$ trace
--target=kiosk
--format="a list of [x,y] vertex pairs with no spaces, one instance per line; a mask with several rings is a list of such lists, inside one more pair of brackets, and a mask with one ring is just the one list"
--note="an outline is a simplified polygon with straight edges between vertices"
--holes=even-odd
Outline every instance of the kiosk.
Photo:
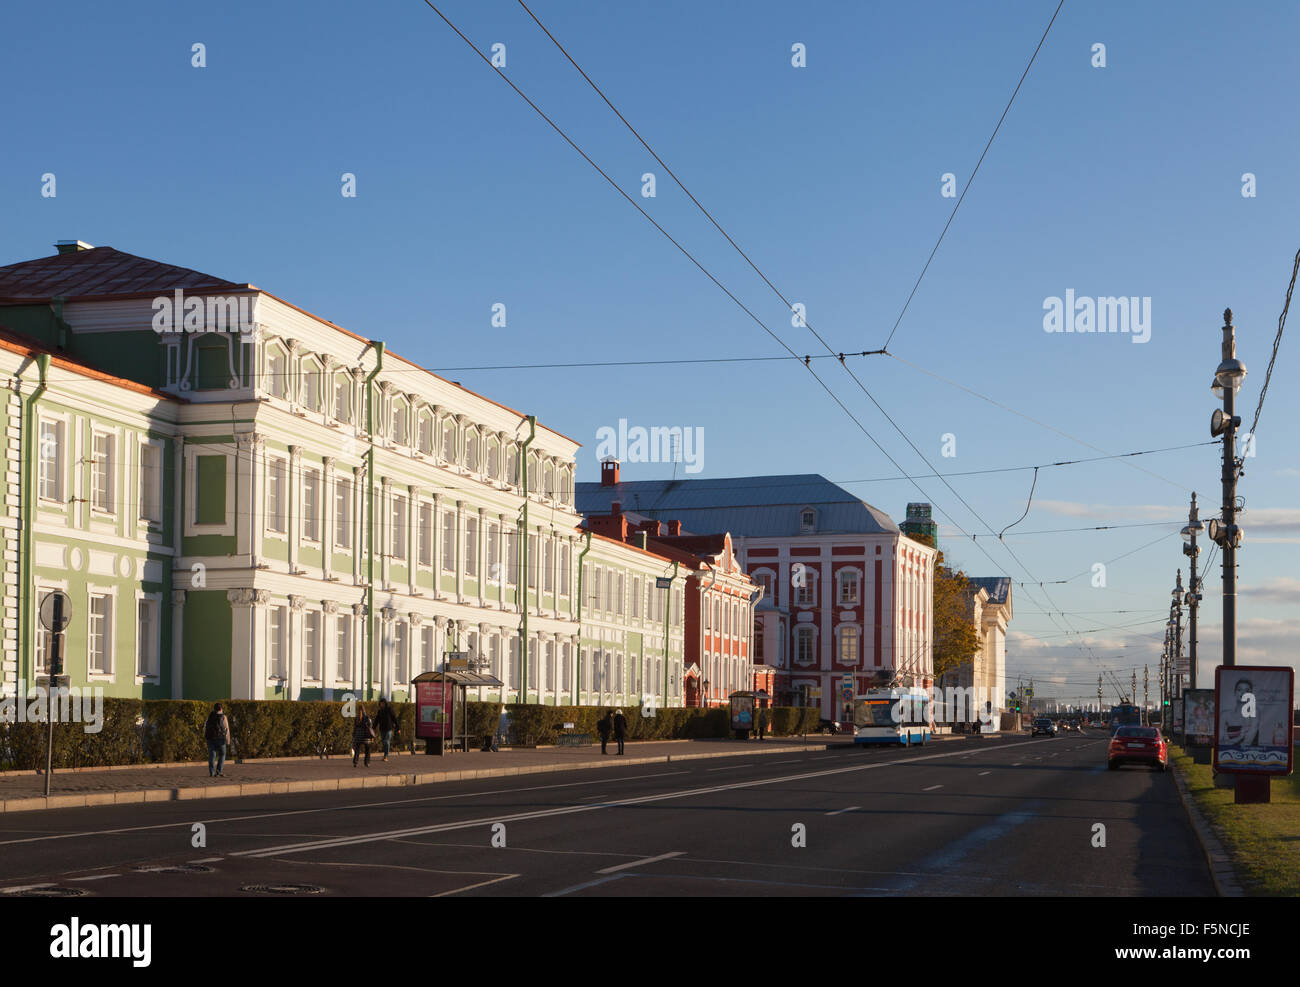
[[756,694],[748,690],[730,693],[730,725],[736,739],[744,740],[748,739],[750,732],[756,729],[755,715],[756,711]]

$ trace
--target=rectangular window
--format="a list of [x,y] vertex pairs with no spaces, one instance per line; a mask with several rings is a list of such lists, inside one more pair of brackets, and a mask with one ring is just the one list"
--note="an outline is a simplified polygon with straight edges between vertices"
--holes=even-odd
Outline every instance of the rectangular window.
[[268,357],[267,364],[267,388],[273,397],[282,398],[286,397],[286,365],[284,356],[277,352],[271,352]]
[[527,541],[528,561],[527,586],[530,589],[536,589],[538,584],[538,539],[536,535],[530,534]]
[[307,469],[303,473],[303,490],[302,499],[303,525],[302,529],[304,539],[318,543],[320,539],[320,507],[321,503],[320,490],[320,471]]
[[408,673],[408,638],[407,625],[405,621],[397,620],[394,624],[393,640],[394,650],[395,684],[407,684],[410,677]]
[[285,679],[285,664],[284,660],[286,621],[287,611],[285,607],[270,607],[268,613],[268,677],[275,679]]
[[544,568],[543,575],[543,588],[545,592],[550,593],[554,591],[554,540],[547,538],[544,543],[544,547],[543,564]]
[[140,517],[149,522],[160,523],[162,519],[161,505],[162,501],[162,454],[159,446],[145,442],[140,445]]
[[343,374],[336,377],[334,400],[334,417],[340,422],[351,423],[351,383],[348,377]]
[[858,572],[851,570],[841,571],[839,586],[840,590],[839,599],[839,604],[855,604],[859,603],[858,578]]
[[856,665],[858,661],[858,628],[850,626],[840,628],[840,651],[839,660],[842,665]]
[[91,493],[92,509],[113,514],[113,506],[115,437],[105,433],[95,433],[93,439],[91,482]]
[[156,677],[158,673],[158,634],[159,630],[158,617],[158,602],[154,600],[140,599],[138,604],[137,649],[137,675],[143,677]]
[[391,439],[400,444],[406,444],[406,406],[396,401],[392,408]]
[[434,671],[434,627],[427,624],[421,628],[421,672]]
[[456,533],[455,526],[456,520],[454,510],[449,509],[443,512],[442,519],[442,570],[446,572],[454,572],[455,566]]
[[615,602],[615,610],[618,615],[623,616],[625,607],[624,600],[625,579],[624,575],[621,571],[617,577],[617,582]]
[[486,526],[488,575],[493,582],[498,582],[500,575],[500,526],[494,522],[488,522]]
[[634,576],[632,582],[631,616],[639,619],[641,612],[642,581],[640,576]]
[[286,513],[287,501],[287,461],[283,459],[269,459],[267,466],[267,529],[281,534],[287,531]]
[[478,522],[476,517],[467,516],[465,520],[465,544],[464,569],[467,577],[477,578],[478,573],[477,565],[478,545]]
[[334,540],[336,549],[350,550],[352,546],[351,541],[352,481],[341,477],[335,480],[334,501]]
[[569,596],[570,570],[570,547],[566,542],[560,545],[560,594],[563,596]]
[[391,498],[391,524],[390,528],[391,542],[391,554],[394,559],[405,562],[407,555],[407,519],[408,501],[406,497],[394,494]]
[[39,497],[42,499],[63,502],[63,423],[56,421],[40,421],[39,450]]
[[88,665],[90,673],[97,674],[111,675],[113,671],[112,658],[112,595],[102,595],[91,595],[88,616]]
[[432,545],[433,531],[433,508],[431,504],[424,503],[419,506],[418,525],[418,538],[419,564],[426,566],[432,566],[433,560],[433,549]]
[[800,628],[796,633],[796,645],[795,658],[796,662],[802,665],[810,665],[814,663],[813,644],[813,631],[809,628]]
[[226,472],[227,460],[224,455],[208,456],[199,455],[195,458],[196,476],[194,524],[224,524],[226,519]]
[[432,419],[427,415],[421,415],[418,424],[418,447],[421,452],[427,454],[432,454]]
[[449,420],[443,421],[442,430],[443,441],[442,446],[442,459],[450,463],[454,463],[456,458],[455,453],[455,424]]
[[516,586],[518,582],[518,569],[519,561],[518,556],[519,534],[518,530],[509,530],[505,532],[507,554],[506,565],[506,581],[509,586]]
[[321,611],[305,611],[303,621],[304,675],[307,680],[319,681],[321,676],[321,664],[320,660],[321,638],[320,631]]
[[337,682],[351,683],[352,619],[351,614],[341,613],[336,618],[335,678]]

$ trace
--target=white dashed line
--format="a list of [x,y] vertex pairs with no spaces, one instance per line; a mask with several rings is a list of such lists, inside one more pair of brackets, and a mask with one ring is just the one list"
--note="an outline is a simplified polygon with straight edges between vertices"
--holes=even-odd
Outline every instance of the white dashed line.
[[825,813],[826,816],[833,816],[857,810],[862,807],[856,806],[851,806],[841,809]]
[[670,852],[655,856],[641,859],[613,866],[599,870],[595,873],[604,874],[608,874],[623,870],[648,864],[684,855],[683,851]]
[[942,785],[933,785],[922,790],[926,792],[933,791],[939,789],[943,787]]
[[984,771],[979,773],[979,776],[983,776],[987,775],[991,773],[991,771]]

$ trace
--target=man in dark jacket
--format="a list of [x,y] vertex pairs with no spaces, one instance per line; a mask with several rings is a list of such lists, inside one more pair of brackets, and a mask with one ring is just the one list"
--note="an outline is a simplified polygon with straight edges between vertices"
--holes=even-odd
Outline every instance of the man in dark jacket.
[[392,708],[385,699],[381,698],[379,702],[379,707],[374,722],[375,729],[381,737],[384,753],[383,760],[388,762],[393,737],[397,730],[398,720]]
[[209,754],[209,776],[222,776],[227,746],[230,742],[230,730],[228,720],[224,713],[222,703],[216,703],[205,724],[204,732]]
[[612,712],[607,711],[606,715],[597,722],[597,729],[601,743],[601,751],[602,755],[607,754],[607,746],[613,727],[612,716]]
[[363,706],[358,705],[356,719],[353,732],[353,766],[357,767],[358,759],[364,750],[365,759],[364,763],[368,768],[370,761],[370,746],[375,734],[374,727],[370,718]]
[[627,723],[621,709],[615,712],[613,719],[613,732],[618,744],[618,749],[617,754],[624,755],[624,743],[626,736]]

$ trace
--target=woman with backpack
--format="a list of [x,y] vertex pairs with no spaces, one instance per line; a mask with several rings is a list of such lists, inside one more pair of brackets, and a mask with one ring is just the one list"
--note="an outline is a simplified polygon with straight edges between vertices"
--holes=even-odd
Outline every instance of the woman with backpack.
[[375,728],[364,706],[358,705],[356,720],[353,732],[353,767],[357,766],[359,757],[364,749],[364,764],[368,767],[370,763],[370,745],[375,736]]

